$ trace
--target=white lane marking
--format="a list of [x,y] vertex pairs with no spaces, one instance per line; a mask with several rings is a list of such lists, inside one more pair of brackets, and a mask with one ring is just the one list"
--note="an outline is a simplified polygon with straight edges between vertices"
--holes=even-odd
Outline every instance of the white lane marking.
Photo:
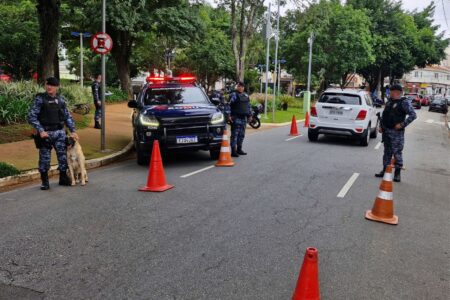
[[347,193],[356,180],[359,176],[361,174],[357,173],[354,173],[349,179],[345,185],[344,185],[340,191],[337,196],[339,198],[344,198]]
[[380,142],[378,142],[376,146],[375,145],[374,149],[377,150],[381,147],[382,143]]
[[433,119],[429,119],[424,122],[431,124],[435,121]]
[[182,178],[186,178],[193,175],[200,173],[213,168],[216,166],[213,165],[211,166],[209,166],[193,172],[180,176]]
[[297,135],[299,136],[295,136],[287,139],[284,141],[289,141],[300,137],[303,135]]

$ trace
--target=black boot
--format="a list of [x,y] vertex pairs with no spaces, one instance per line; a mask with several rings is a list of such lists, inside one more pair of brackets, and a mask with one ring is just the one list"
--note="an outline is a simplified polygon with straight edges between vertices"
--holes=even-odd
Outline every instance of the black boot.
[[247,153],[242,150],[242,147],[238,147],[237,150],[237,154],[240,155],[247,155]]
[[71,182],[67,175],[67,172],[65,171],[60,171],[59,184],[59,185],[66,186],[70,186],[71,184]]
[[49,184],[48,173],[46,172],[41,172],[40,175],[41,175],[41,179],[42,183],[40,187],[41,190],[48,190],[50,188]]
[[400,168],[396,168],[395,170],[394,177],[394,182],[401,182],[401,170]]
[[375,176],[376,177],[384,177],[385,172],[383,169],[380,173],[376,173]]
[[95,121],[95,125],[94,128],[99,129],[101,129],[102,128],[99,122],[97,121]]
[[236,148],[232,148],[231,151],[232,151],[231,154],[232,157],[239,157],[238,152],[237,154]]

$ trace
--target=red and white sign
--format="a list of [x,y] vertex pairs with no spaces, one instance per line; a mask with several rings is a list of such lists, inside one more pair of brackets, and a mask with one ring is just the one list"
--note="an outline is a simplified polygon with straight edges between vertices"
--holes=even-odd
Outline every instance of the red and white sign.
[[96,34],[92,36],[90,43],[93,51],[98,54],[108,54],[111,50],[113,46],[113,42],[111,38],[108,34],[104,33],[96,33]]

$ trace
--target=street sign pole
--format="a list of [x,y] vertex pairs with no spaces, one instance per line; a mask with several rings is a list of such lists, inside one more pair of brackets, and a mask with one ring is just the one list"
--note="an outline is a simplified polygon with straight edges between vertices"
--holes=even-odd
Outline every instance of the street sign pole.
[[309,39],[308,38],[309,50],[309,58],[308,69],[307,90],[304,96],[303,111],[308,113],[308,115],[310,110],[311,92],[311,83],[312,63],[312,50],[314,38],[315,37],[314,32],[312,32]]
[[272,122],[275,123],[275,114],[276,94],[276,88],[278,73],[277,69],[278,59],[279,36],[279,30],[280,10],[280,0],[278,0],[277,3],[278,7],[277,12],[277,27],[275,35],[275,43],[276,41],[275,48],[275,59],[274,68],[275,80],[273,86],[273,91],[272,110]]
[[269,66],[270,46],[270,34],[269,30],[270,26],[270,21],[271,5],[269,2],[268,13],[267,11],[266,36],[267,43],[266,50],[266,62],[265,83],[264,114],[264,118],[266,119],[268,118],[267,114],[268,94],[268,81],[269,75],[268,77],[269,71]]
[[80,81],[82,89],[84,86],[84,81],[83,83],[84,78],[83,71],[83,33],[80,33]]
[[[102,119],[101,126],[101,150],[102,152],[106,151],[106,124],[105,120],[106,118],[105,95],[106,83],[105,85],[106,79],[106,59],[105,54],[102,54],[101,67],[102,78],[101,87],[101,98],[102,112],[101,121]],[[106,0],[102,0],[102,32],[106,34]]]

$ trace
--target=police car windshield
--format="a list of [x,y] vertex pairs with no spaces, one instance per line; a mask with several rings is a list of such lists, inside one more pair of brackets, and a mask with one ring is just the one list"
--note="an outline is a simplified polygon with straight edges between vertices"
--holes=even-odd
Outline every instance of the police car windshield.
[[357,105],[361,105],[361,100],[359,96],[357,95],[348,94],[332,93],[324,93],[319,100],[320,103],[340,104]]
[[209,102],[208,100],[201,90],[197,87],[164,87],[160,88],[148,88],[144,96],[143,101],[145,105],[162,105],[185,104],[190,104],[195,103],[208,104]]

